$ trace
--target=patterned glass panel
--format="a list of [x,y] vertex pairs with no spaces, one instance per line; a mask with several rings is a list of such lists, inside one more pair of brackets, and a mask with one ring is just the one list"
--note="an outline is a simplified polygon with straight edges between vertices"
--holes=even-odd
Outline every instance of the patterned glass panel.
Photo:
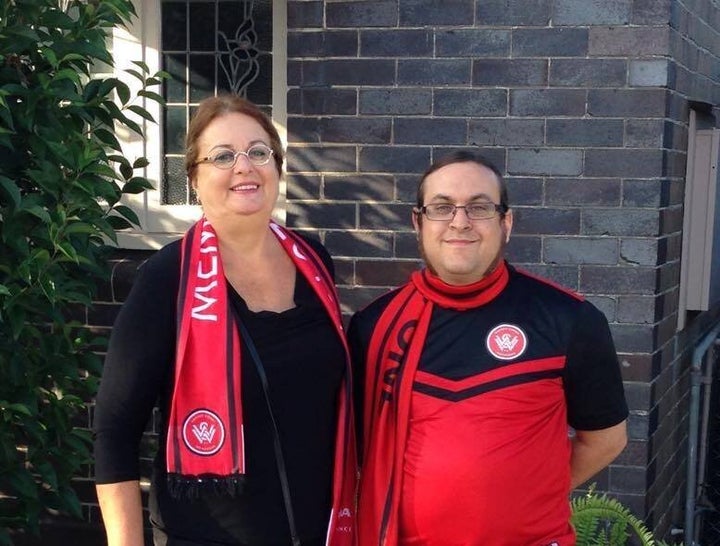
[[272,0],[193,0],[179,1],[161,0],[161,56],[164,70],[171,74],[172,79],[164,83],[163,92],[167,105],[164,111],[163,134],[164,175],[162,197],[164,204],[194,204],[183,167],[184,141],[187,124],[193,109],[203,98],[226,92],[246,97],[261,106],[266,112],[271,113],[272,97]]

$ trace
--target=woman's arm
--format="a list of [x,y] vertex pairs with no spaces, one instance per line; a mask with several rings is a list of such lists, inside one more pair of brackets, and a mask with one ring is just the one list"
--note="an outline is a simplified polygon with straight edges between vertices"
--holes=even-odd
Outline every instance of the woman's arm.
[[144,546],[143,520],[139,481],[135,480],[123,482],[97,485],[96,489],[108,540],[108,546]]

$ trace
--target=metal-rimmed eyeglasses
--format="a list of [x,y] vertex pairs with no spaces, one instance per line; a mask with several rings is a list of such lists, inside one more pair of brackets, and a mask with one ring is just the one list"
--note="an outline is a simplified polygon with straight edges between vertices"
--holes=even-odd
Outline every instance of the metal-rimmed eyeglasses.
[[490,202],[478,202],[464,205],[458,205],[447,203],[436,203],[423,206],[418,209],[415,209],[417,213],[425,215],[429,220],[446,221],[452,220],[455,216],[458,209],[464,209],[467,216],[470,220],[481,220],[493,218],[497,213],[506,213],[507,207],[503,205]]
[[234,167],[239,156],[244,155],[254,166],[261,166],[267,164],[275,153],[272,149],[264,144],[254,144],[245,151],[235,151],[224,148],[216,150],[212,155],[201,158],[195,162],[195,165],[202,163],[210,163],[218,168],[227,170]]

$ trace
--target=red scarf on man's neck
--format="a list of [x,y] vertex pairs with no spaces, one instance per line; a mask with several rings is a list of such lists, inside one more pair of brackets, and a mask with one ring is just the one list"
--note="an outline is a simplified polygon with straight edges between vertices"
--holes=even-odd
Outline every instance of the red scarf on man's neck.
[[[204,217],[186,233],[182,243],[181,272],[177,306],[178,328],[174,386],[167,437],[167,468],[171,489],[190,491],[208,485],[217,492],[235,493],[239,475],[245,474],[243,423],[241,391],[241,341],[235,315],[231,309],[216,233]],[[343,344],[346,354],[345,382],[339,393],[337,429],[333,478],[333,502],[327,541],[329,546],[352,546],[357,469],[351,398],[351,375],[347,344],[343,330],[340,310],[333,281],[319,257],[303,239],[274,223],[270,223],[270,228],[298,270],[307,280],[323,304]]]
[[404,455],[407,436],[413,382],[427,334],[434,305],[461,311],[478,307],[494,299],[507,285],[509,277],[507,266],[503,260],[487,277],[471,285],[459,286],[449,285],[426,270],[413,272],[409,282],[393,297],[375,325],[368,349],[365,382],[364,419],[364,452],[358,511],[358,543],[362,546],[396,546],[398,538],[398,518]]

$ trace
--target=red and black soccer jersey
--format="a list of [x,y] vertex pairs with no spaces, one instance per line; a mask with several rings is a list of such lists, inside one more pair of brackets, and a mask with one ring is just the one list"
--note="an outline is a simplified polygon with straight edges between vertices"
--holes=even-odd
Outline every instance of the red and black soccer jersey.
[[[408,436],[405,448],[399,519],[399,545],[550,546],[574,545],[574,534],[569,524],[570,448],[568,425],[578,430],[600,430],[620,423],[628,416],[618,362],[606,319],[600,311],[579,296],[511,268],[510,279],[504,290],[487,304],[464,312],[435,307],[413,385]],[[355,369],[363,374],[368,344],[376,322],[395,293],[381,297],[352,318],[349,334]],[[365,381],[357,379],[354,383],[358,391]]]

